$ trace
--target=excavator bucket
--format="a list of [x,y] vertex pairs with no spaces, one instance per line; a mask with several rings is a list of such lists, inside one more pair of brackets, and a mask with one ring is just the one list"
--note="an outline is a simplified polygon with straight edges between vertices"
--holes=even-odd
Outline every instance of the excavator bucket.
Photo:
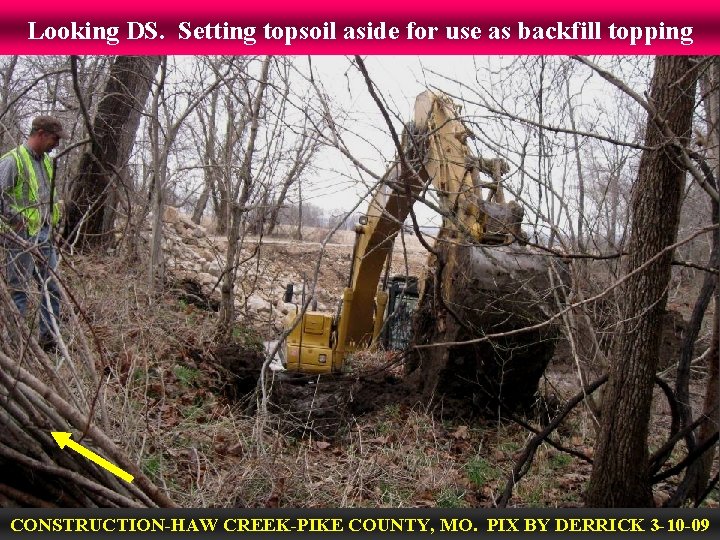
[[[472,400],[475,405],[487,408],[527,409],[535,401],[539,381],[553,353],[559,332],[552,316],[564,301],[568,279],[566,266],[554,256],[516,243],[504,246],[446,243],[438,242],[440,257],[428,271],[415,320],[414,331],[416,348],[409,366],[410,376],[416,377],[423,394],[429,397],[438,394]],[[441,268],[440,283],[434,278],[439,264]]]

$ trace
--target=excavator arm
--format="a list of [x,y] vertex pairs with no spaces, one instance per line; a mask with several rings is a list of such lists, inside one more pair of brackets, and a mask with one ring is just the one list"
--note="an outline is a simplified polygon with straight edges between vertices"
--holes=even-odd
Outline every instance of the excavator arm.
[[[443,218],[443,230],[454,236],[462,236],[478,243],[510,243],[519,233],[520,217],[514,207],[504,204],[500,178],[508,169],[503,160],[488,160],[472,156],[466,143],[471,134],[461,120],[456,105],[446,95],[425,91],[416,98],[413,121],[405,127],[402,140],[402,154],[389,169],[375,193],[362,223],[356,227],[356,238],[348,286],[344,290],[338,318],[319,312],[306,312],[298,324],[291,315],[287,323],[296,325],[287,338],[286,365],[289,370],[315,373],[341,370],[346,355],[376,340],[382,327],[388,294],[378,286],[386,262],[392,253],[393,243],[408,215],[412,205],[422,191],[432,185],[438,194]],[[483,183],[479,180],[481,172],[491,176],[492,182]],[[491,189],[486,201],[482,197],[482,187]]]

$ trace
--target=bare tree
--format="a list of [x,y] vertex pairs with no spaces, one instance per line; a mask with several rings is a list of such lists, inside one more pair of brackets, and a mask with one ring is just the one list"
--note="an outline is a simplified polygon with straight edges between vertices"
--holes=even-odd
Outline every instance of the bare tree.
[[285,203],[289,190],[296,182],[298,186],[298,191],[300,194],[300,178],[307,167],[315,155],[319,148],[318,140],[316,136],[307,132],[303,132],[300,143],[296,148],[292,163],[281,182],[279,191],[275,199],[266,228],[266,234],[272,234],[277,224],[279,214]]
[[[707,447],[707,442],[717,435],[720,428],[718,413],[720,409],[720,353],[718,348],[720,343],[720,288],[718,284],[718,274],[705,270],[701,287],[685,334],[678,364],[675,390],[682,429],[688,430],[685,439],[689,454],[695,453],[705,444],[706,448],[688,468],[684,477],[669,503],[678,507],[691,497],[697,505],[703,500],[710,477],[715,450],[717,444]],[[700,77],[700,88],[705,107],[705,132],[699,136],[699,146],[707,155],[707,164],[704,170],[709,182],[717,188],[720,175],[720,58],[716,57]],[[690,429],[693,423],[692,407],[690,401],[690,371],[695,352],[695,344],[700,332],[703,319],[713,298],[716,303],[710,331],[711,336],[710,347],[706,352],[709,369],[706,384],[702,415],[703,421],[699,428],[697,435]],[[717,269],[720,265],[720,228],[715,228],[712,234],[710,254],[706,265],[708,269]],[[711,222],[720,227],[720,202],[710,199]]]
[[233,195],[230,217],[230,227],[228,235],[228,247],[221,290],[221,308],[218,326],[218,335],[227,340],[231,337],[233,324],[235,319],[234,300],[235,280],[239,254],[239,245],[243,213],[247,210],[245,206],[249,199],[253,180],[253,159],[260,121],[260,113],[267,84],[271,60],[271,56],[266,56],[263,60],[260,70],[260,75],[249,113],[249,131],[246,145],[240,169],[240,181]]
[[[168,100],[164,96],[165,79],[167,70],[166,59],[164,59],[161,68],[160,78],[153,96],[151,116],[150,120],[152,167],[153,174],[150,189],[150,194],[152,202],[153,220],[150,255],[150,263],[148,275],[151,290],[158,290],[165,278],[164,264],[161,247],[162,239],[162,219],[168,182],[170,154],[176,141],[181,127],[190,114],[224,81],[225,74],[218,73],[215,80],[193,96],[183,95],[182,99],[185,103],[175,105],[180,108],[180,112],[175,111],[176,107],[171,107]],[[161,107],[166,123],[163,127],[161,137],[160,121]],[[229,62],[225,71],[232,69],[232,62]]]
[[645,143],[649,148],[643,151],[633,195],[632,214],[632,229],[628,249],[627,272],[631,273],[642,267],[643,271],[625,281],[620,308],[621,313],[611,365],[609,381],[603,403],[601,424],[587,496],[587,506],[604,507],[640,507],[653,505],[649,468],[647,441],[652,393],[658,357],[660,320],[666,302],[673,250],[667,248],[675,242],[685,170],[679,146],[687,144],[690,136],[696,84],[693,59],[688,57],[658,57],[655,62],[655,71],[651,85],[649,103],[651,110],[647,123]]
[[73,178],[67,210],[65,238],[71,241],[79,240],[82,246],[108,243],[111,223],[105,218],[106,212],[114,212],[114,207],[108,204],[108,198],[121,176],[122,169],[126,166],[133,146],[143,107],[151,87],[152,80],[161,60],[159,56],[119,56],[114,59],[94,119],[90,118],[83,96],[78,96],[92,146],[82,157]]

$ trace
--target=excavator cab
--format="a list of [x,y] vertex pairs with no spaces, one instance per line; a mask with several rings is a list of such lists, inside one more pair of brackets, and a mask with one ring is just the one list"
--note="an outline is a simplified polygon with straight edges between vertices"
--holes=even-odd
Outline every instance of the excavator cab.
[[380,336],[380,343],[386,350],[404,350],[409,346],[412,339],[412,316],[419,300],[418,283],[418,278],[413,276],[393,276],[390,281],[387,290],[388,297],[387,314],[382,332]]
[[[332,348],[333,324],[332,316],[321,312],[309,311],[308,310],[286,338],[285,368],[289,371],[308,373],[324,373],[340,370],[339,359]],[[287,320],[294,319],[295,315],[291,313]]]

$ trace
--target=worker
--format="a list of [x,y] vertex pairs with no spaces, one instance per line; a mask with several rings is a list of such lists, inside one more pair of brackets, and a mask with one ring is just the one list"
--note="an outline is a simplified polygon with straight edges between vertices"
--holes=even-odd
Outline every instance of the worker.
[[40,297],[39,345],[47,352],[55,352],[57,345],[55,330],[59,321],[59,289],[53,273],[57,265],[57,255],[52,236],[52,228],[57,225],[60,217],[60,204],[55,194],[53,178],[54,172],[52,160],[47,153],[58,146],[60,140],[68,136],[59,120],[51,116],[38,116],[32,120],[31,130],[26,143],[4,154],[0,160],[0,230],[6,249],[6,278],[13,300],[21,315],[25,317],[31,281],[39,283]]

